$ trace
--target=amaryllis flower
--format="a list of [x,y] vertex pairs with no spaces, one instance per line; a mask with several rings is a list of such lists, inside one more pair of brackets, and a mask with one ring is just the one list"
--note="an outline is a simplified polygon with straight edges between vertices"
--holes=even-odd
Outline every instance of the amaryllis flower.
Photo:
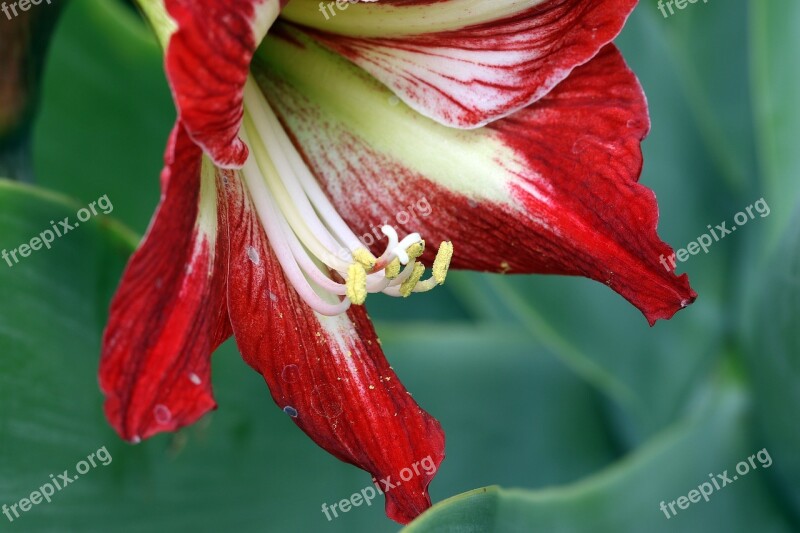
[[[640,143],[650,128],[646,102],[637,80],[610,41],[619,33],[636,0],[385,0],[375,3],[255,0],[139,0],[166,48],[166,70],[178,111],[161,180],[163,198],[145,239],[130,261],[113,304],[104,340],[100,377],[107,417],[122,437],[133,442],[190,424],[214,407],[209,356],[232,334],[246,362],[264,376],[275,402],[323,449],[381,479],[400,480],[400,473],[427,458],[438,467],[444,456],[444,436],[439,423],[417,405],[386,361],[362,303],[371,292],[403,297],[443,284],[450,260],[453,267],[505,273],[549,273],[586,276],[606,284],[639,308],[650,323],[671,316],[696,298],[685,277],[666,271],[658,259],[672,252],[656,235],[657,207],[653,193],[637,183],[642,166]],[[434,469],[419,470],[386,493],[388,516],[406,523],[431,505],[427,491]],[[414,213],[413,206],[430,206],[430,211]]]

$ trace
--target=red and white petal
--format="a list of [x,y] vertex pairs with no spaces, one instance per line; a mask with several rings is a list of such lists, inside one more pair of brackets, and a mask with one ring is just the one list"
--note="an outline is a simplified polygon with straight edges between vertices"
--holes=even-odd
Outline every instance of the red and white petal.
[[[573,69],[589,60],[618,35],[638,0],[543,0],[510,1],[441,0],[436,2],[418,0],[354,5],[327,21],[318,12],[313,19],[303,18],[302,22],[312,24],[315,38],[368,71],[417,111],[446,125],[462,128],[478,127],[510,114],[538,100],[569,75]],[[289,5],[286,14],[290,19],[307,2]]]
[[239,168],[244,164],[249,151],[238,135],[243,115],[242,104],[244,87],[253,53],[278,15],[286,0],[165,0],[166,9],[178,27],[170,38],[166,53],[166,71],[180,119],[191,137],[212,159],[220,168]]
[[416,404],[385,360],[372,326],[362,307],[353,308],[346,314],[330,317],[317,314],[304,304],[286,278],[267,241],[250,199],[239,180],[229,180],[225,186],[230,244],[228,303],[234,334],[245,361],[263,376],[277,405],[293,418],[294,422],[320,446],[338,458],[366,470],[377,479],[396,484],[404,468],[410,468],[414,475],[386,493],[386,512],[389,517],[405,524],[431,506],[427,488],[444,456],[444,435],[438,422]]
[[637,182],[643,165],[640,143],[650,128],[646,102],[637,80],[613,45],[609,45],[593,61],[579,68],[544,99],[514,115],[479,130],[451,130],[419,115],[401,103],[391,101],[391,93],[358,69],[294,32],[287,37],[269,37],[255,65],[256,77],[342,216],[362,235],[386,222],[407,232],[419,231],[430,245],[451,239],[455,248],[453,267],[515,273],[549,273],[586,276],[608,285],[640,309],[651,324],[690,304],[696,296],[685,275],[678,277],[660,262],[672,252],[657,236],[658,207],[653,193]]
[[162,200],[145,238],[130,260],[111,305],[109,321],[104,334],[99,374],[100,386],[105,396],[105,412],[110,423],[124,439],[136,442],[161,431],[172,431],[194,422],[208,411],[217,407],[212,394],[210,360],[212,353],[230,334],[225,298],[225,277],[226,249],[225,234],[217,232],[215,169],[178,124],[170,139],[162,179]]

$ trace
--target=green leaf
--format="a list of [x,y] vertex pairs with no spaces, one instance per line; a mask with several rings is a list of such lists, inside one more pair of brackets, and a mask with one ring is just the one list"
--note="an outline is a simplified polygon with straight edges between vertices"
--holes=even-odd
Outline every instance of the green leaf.
[[521,328],[493,325],[439,326],[421,323],[417,325],[385,327],[378,323],[382,343],[393,365],[405,382],[413,385],[412,391],[416,400],[441,421],[447,437],[447,461],[430,490],[435,497],[451,495],[482,484],[503,483],[531,487],[539,487],[571,481],[598,470],[617,458],[618,450],[594,390],[562,365],[552,353]]
[[776,458],[776,468],[779,483],[796,514],[800,519],[800,489],[797,480],[800,475],[800,424],[797,419],[800,406],[800,332],[797,327],[800,314],[800,211],[798,211],[793,225],[787,233],[781,245],[765,268],[757,272],[759,282],[756,286],[757,297],[746,315],[750,340],[746,360],[756,397],[758,424]]
[[800,91],[800,56],[797,52],[800,48],[800,3],[793,0],[777,0],[765,2],[757,0],[750,0],[750,10],[751,59],[752,83],[755,101],[755,119],[764,190],[767,199],[775,212],[770,218],[772,244],[776,243],[791,220],[791,215],[800,198],[800,153],[797,149],[797,140],[800,135],[800,108],[797,104]]
[[[763,446],[751,442],[745,429],[748,416],[746,399],[741,392],[728,388],[712,392],[693,417],[662,434],[655,440],[607,470],[576,484],[539,491],[529,491],[491,487],[460,495],[435,506],[405,529],[403,533],[521,532],[525,531],[623,533],[691,531],[764,532],[792,531],[790,525],[766,494],[766,479],[771,474],[768,449],[763,462],[754,456],[755,469],[745,463],[749,470],[744,476],[735,472],[739,462],[759,452]],[[726,471],[733,483],[709,494],[709,503],[702,500],[681,511],[676,500],[709,480],[708,473],[720,474]],[[674,501],[675,515],[659,508],[663,500],[667,506]]]
[[57,190],[86,202],[95,200],[97,187],[102,187],[112,200],[119,200],[115,216],[139,232],[145,230],[159,198],[158,178],[162,167],[166,141],[175,119],[175,113],[163,70],[163,56],[151,32],[137,17],[136,13],[116,1],[72,0],[65,9],[55,36],[44,80],[42,109],[36,125],[33,148],[35,177],[40,185]]
[[742,274],[742,285],[748,287],[748,297],[741,318],[742,330],[749,333],[745,359],[755,393],[759,427],[776,456],[776,476],[785,500],[800,519],[800,490],[797,483],[800,467],[797,451],[800,446],[800,428],[796,415],[800,406],[800,335],[797,326],[800,315],[800,210],[797,206],[800,199],[800,156],[797,149],[797,139],[800,134],[800,108],[796,105],[800,87],[800,60],[797,53],[800,37],[796,29],[800,23],[800,5],[790,0],[777,0],[773,2],[750,1],[752,83],[754,92],[758,144],[765,196],[773,210],[769,219],[769,238],[752,244],[746,267]]
[[747,40],[740,37],[747,32],[747,0],[730,0],[726,2],[699,2],[684,5],[684,9],[675,9],[675,14],[664,18],[654,1],[644,5],[642,10],[652,19],[651,26],[654,32],[662,33],[668,44],[669,53],[664,55],[662,61],[673,63],[681,91],[685,94],[703,141],[721,177],[719,184],[741,195],[752,189],[756,174],[756,163],[752,113],[752,96],[747,79],[749,53]]

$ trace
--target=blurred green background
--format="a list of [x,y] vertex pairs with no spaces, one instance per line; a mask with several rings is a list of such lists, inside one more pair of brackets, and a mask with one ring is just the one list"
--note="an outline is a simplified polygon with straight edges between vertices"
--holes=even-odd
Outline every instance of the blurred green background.
[[[656,191],[661,211],[660,235],[678,249],[763,197],[772,211],[682,265],[700,296],[694,305],[651,329],[639,312],[603,285],[581,279],[454,273],[442,290],[418,297],[413,309],[386,298],[371,298],[369,306],[390,361],[416,399],[441,422],[447,434],[447,457],[430,489],[437,506],[409,528],[412,532],[489,531],[639,532],[662,531],[800,531],[800,180],[800,5],[794,0],[718,0],[694,4],[665,20],[650,0],[639,4],[618,43],[648,95],[654,129],[645,144],[644,184]],[[144,230],[158,200],[158,173],[174,113],[156,42],[133,8],[115,0],[71,0],[64,8],[45,69],[40,111],[33,128],[33,171],[38,189],[0,180],[0,246],[10,249],[106,193],[114,205],[113,219],[96,220],[14,268],[0,268],[0,504],[12,504],[104,445],[114,462],[91,472],[11,524],[0,516],[4,531],[280,531],[381,532],[401,529],[383,515],[383,502],[357,508],[330,522],[320,510],[370,485],[369,475],[333,459],[306,438],[272,402],[261,378],[244,365],[230,342],[215,355],[214,385],[220,409],[179,434],[159,436],[136,447],[123,443],[104,421],[96,375],[100,338],[109,301],[129,253]],[[773,460],[668,520],[658,505],[675,499],[765,447]],[[450,498],[479,487],[500,487]]]

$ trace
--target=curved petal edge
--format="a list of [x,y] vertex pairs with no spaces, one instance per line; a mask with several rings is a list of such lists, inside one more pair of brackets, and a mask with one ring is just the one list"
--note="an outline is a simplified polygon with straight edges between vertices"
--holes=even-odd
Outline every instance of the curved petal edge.
[[[543,2],[519,2],[515,12],[477,24],[435,32],[401,36],[373,37],[344,36],[326,32],[323,26],[313,32],[314,37],[331,49],[343,55],[376,77],[411,107],[424,115],[450,127],[475,128],[512,114],[545,96],[575,68],[587,62],[618,35],[638,0],[551,0]],[[372,10],[377,17],[382,10],[412,9],[425,3],[433,18],[438,7],[459,3],[450,0],[436,3],[422,2],[387,3],[363,8]]]
[[145,238],[130,260],[111,306],[109,319],[103,338],[99,376],[101,389],[105,396],[105,413],[110,423],[123,438],[135,443],[162,431],[172,431],[194,422],[208,411],[216,407],[211,388],[211,353],[231,334],[225,302],[225,261],[227,246],[223,235],[217,232],[216,196],[213,185],[215,170],[208,160],[203,161],[202,153],[178,124],[170,139],[162,181],[162,200]]
[[180,119],[190,136],[220,168],[240,168],[248,156],[248,148],[238,136],[243,114],[243,91],[253,53],[277,17],[281,8],[288,0],[232,0],[226,3],[215,0],[165,0],[166,10],[178,26],[168,42],[165,60],[167,74]]

